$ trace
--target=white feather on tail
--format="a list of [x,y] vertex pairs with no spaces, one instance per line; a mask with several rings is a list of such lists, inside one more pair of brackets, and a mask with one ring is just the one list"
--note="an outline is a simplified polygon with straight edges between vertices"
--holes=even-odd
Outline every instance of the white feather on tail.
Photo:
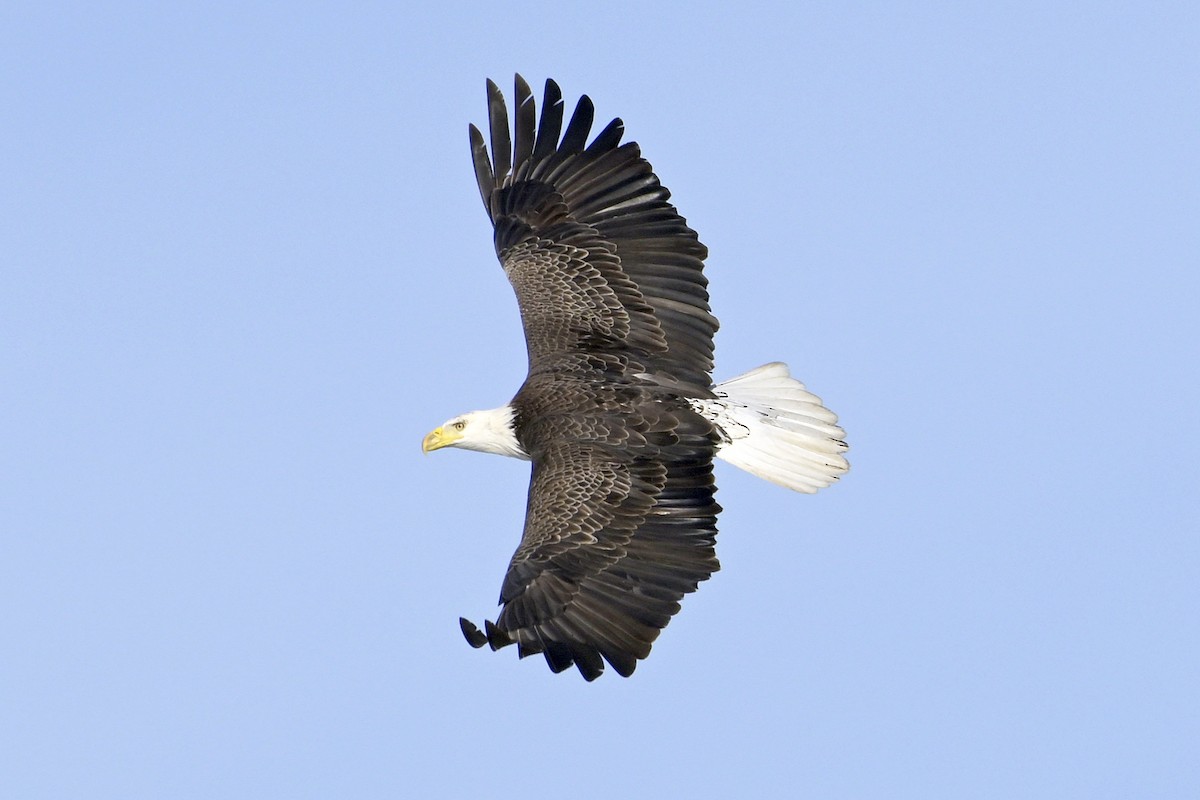
[[723,442],[717,453],[718,457],[761,478],[796,491],[812,493],[831,484],[849,469],[849,465],[843,454],[848,448],[835,414],[823,406],[820,398],[807,391],[803,384],[791,377],[785,363],[773,362],[714,386],[715,399],[695,399],[690,401],[694,408],[721,429]]

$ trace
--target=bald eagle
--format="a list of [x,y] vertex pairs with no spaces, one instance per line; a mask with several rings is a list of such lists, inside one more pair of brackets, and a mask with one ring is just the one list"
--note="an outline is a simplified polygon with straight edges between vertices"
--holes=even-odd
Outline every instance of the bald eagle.
[[516,295],[528,349],[528,377],[511,402],[499,408],[457,415],[424,437],[423,452],[456,447],[530,460],[532,468],[524,532],[501,585],[499,616],[483,629],[460,617],[461,630],[472,647],[517,645],[520,657],[541,652],[554,673],[575,665],[588,682],[609,666],[629,677],[689,593],[718,570],[714,456],[791,490],[814,493],[847,471],[845,436],[834,415],[779,363],[771,363],[720,384],[712,384],[713,337],[719,323],[711,313],[703,268],[707,250],[677,210],[635,142],[621,143],[624,123],[616,118],[589,141],[594,105],[583,95],[563,132],[563,99],[557,84],[547,81],[539,120],[530,86],[517,75],[513,136],[504,97],[493,81],[487,84],[491,156],[480,130],[470,125],[471,149],[479,191],[494,229],[494,248]]

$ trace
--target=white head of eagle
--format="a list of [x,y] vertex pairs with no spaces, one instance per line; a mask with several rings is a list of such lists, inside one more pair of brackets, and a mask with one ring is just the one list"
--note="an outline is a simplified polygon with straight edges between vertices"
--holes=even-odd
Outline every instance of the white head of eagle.
[[448,420],[428,434],[421,443],[424,454],[446,447],[453,447],[529,460],[529,456],[521,447],[516,437],[513,424],[514,410],[510,405],[494,409],[468,412]]

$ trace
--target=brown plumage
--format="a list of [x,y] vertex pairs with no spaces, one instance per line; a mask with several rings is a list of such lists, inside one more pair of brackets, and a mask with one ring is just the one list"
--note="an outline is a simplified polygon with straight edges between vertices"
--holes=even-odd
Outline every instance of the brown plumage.
[[530,375],[513,400],[515,436],[534,464],[524,533],[504,580],[500,598],[503,608],[490,635],[480,639],[464,619],[469,642],[497,647],[516,641],[522,655],[541,651],[555,672],[574,664],[589,681],[600,675],[605,660],[623,675],[629,675],[689,592],[719,568],[715,554],[716,518],[712,464],[718,434],[688,405],[686,397],[710,397],[714,320],[702,271],[706,249],[667,200],[668,195],[634,143],[620,144],[623,124],[615,119],[587,145],[593,115],[591,100],[583,96],[561,137],[562,98],[557,84],[547,81],[540,127],[535,125],[535,104],[528,85],[518,75],[514,150],[503,96],[494,83],[488,82],[491,158],[479,129],[471,128],[472,151],[481,195],[495,228],[495,250],[516,292],[528,346]]

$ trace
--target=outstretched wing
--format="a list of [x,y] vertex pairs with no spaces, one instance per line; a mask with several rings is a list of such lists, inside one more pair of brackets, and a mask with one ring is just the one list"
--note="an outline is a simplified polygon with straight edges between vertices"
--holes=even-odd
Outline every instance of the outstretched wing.
[[[494,650],[516,642],[520,656],[541,652],[555,673],[575,664],[588,681],[601,675],[606,660],[621,676],[631,675],[639,659],[647,658],[654,640],[680,607],[679,600],[719,568],[715,548],[717,506],[713,494],[711,427],[690,413],[675,414],[655,404],[641,408],[621,429],[635,440],[636,449],[600,441],[579,441],[579,430],[564,430],[534,461],[524,535],[512,559],[501,592],[502,610],[495,624],[486,622],[486,635],[466,620],[460,620],[468,640],[477,647],[489,642]],[[565,419],[556,424],[568,428],[576,423]]]
[[567,354],[622,351],[644,370],[688,386],[698,397],[708,393],[713,362],[713,336],[719,324],[710,311],[703,269],[706,248],[668,200],[669,195],[634,142],[620,144],[624,123],[615,118],[588,144],[593,118],[593,103],[583,95],[563,133],[563,102],[559,86],[547,80],[540,124],[529,85],[518,75],[516,79],[515,138],[510,135],[508,110],[500,90],[488,81],[491,159],[481,131],[471,125],[471,144],[478,186],[493,225],[496,252],[516,292],[526,334],[531,374]]

